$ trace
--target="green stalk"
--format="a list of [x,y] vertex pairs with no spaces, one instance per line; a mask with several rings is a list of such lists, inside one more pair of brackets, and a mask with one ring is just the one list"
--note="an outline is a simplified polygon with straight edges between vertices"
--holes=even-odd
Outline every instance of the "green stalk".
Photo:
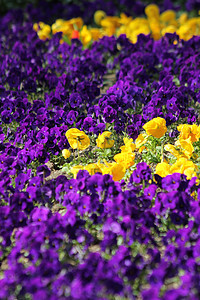
[[73,148],[73,153],[74,159],[75,161],[75,152]]
[[78,164],[80,159],[79,151],[78,142],[78,138],[77,141],[77,145],[78,157]]
[[161,162],[164,162],[164,143],[162,143],[161,146]]

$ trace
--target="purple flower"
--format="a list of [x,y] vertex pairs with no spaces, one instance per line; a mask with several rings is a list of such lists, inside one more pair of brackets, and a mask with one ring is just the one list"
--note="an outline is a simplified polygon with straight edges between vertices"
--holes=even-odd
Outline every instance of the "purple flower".
[[153,184],[148,187],[144,189],[144,196],[148,199],[152,200],[154,197],[156,193],[157,187],[155,184]]
[[45,178],[49,176],[51,173],[50,169],[46,166],[48,165],[42,165],[38,167],[37,168],[37,176],[40,176],[41,178]]
[[67,115],[67,123],[71,124],[72,125],[75,121],[76,123],[76,119],[78,115],[78,112],[77,111],[73,111],[71,110]]
[[11,123],[13,120],[13,116],[10,111],[6,110],[4,110],[1,114],[1,118],[4,123],[7,124]]
[[82,99],[79,93],[72,93],[69,98],[69,102],[71,107],[73,108],[80,107],[80,106],[82,103]]
[[37,222],[46,221],[50,218],[51,214],[51,211],[49,209],[41,207],[42,208],[36,208],[38,207],[34,208],[32,212],[31,213],[31,221],[33,222]]
[[134,170],[130,178],[130,183],[141,183],[143,180],[147,182],[152,178],[151,171],[148,165],[144,162],[137,164],[136,170]]
[[168,175],[162,179],[162,188],[168,191],[176,190],[179,189],[179,188],[181,184],[181,174],[177,173],[172,174],[174,175]]
[[96,127],[95,121],[91,118],[93,117],[86,117],[83,122],[82,129],[86,131],[93,132],[94,130],[95,125]]
[[148,290],[144,290],[142,293],[142,298],[143,300],[147,300],[151,299],[154,300],[158,300],[160,299],[159,295],[160,291],[160,288],[155,286],[152,287],[151,286]]
[[36,137],[39,143],[43,143],[44,144],[48,141],[49,131],[48,127],[44,127],[37,133]]
[[158,194],[158,198],[159,198],[161,203],[165,209],[169,208],[171,209],[175,209],[176,207],[176,205],[179,199],[179,195],[177,191],[171,191],[173,192],[165,193],[160,193]]
[[31,173],[30,171],[32,170],[29,170],[28,174],[21,173],[17,176],[15,180],[16,185],[16,189],[17,187],[20,191],[21,190],[24,188],[25,184],[30,178],[30,173]]
[[112,107],[108,105],[103,111],[103,119],[104,119],[106,123],[111,123],[115,121],[117,114],[116,110],[112,108]]
[[182,212],[179,212],[175,213],[177,212],[172,212],[170,215],[171,220],[173,224],[178,225],[185,225],[187,222],[187,220]]

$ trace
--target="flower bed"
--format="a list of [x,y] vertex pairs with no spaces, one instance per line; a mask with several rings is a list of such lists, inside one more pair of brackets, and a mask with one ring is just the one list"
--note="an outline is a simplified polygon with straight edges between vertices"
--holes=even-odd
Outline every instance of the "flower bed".
[[[199,23],[198,17],[187,25],[189,32],[185,38],[178,32],[164,32],[156,40],[152,29],[146,36],[139,31],[135,41],[123,34],[107,36],[81,44],[81,32],[89,27],[72,28],[69,35],[58,32],[44,38],[38,32],[45,23],[36,22],[34,27],[31,17],[20,12],[10,12],[0,20],[0,63],[0,103],[1,117],[0,140],[0,264],[0,299],[81,299],[85,300],[104,299],[200,299],[199,250],[200,237],[199,233],[200,187],[199,183],[200,165],[199,155],[200,147],[199,105],[200,101],[200,78],[199,57],[200,37],[192,31]],[[76,23],[71,18],[67,25]]]

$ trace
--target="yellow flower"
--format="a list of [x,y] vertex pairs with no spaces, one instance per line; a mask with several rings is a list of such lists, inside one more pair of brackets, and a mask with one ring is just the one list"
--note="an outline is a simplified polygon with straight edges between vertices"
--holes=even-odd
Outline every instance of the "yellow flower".
[[160,20],[164,22],[169,23],[174,20],[176,19],[176,15],[175,11],[171,10],[167,10],[163,12],[160,16]]
[[112,165],[109,169],[109,170],[108,174],[112,175],[114,181],[119,181],[124,177],[126,170],[122,164],[118,163],[112,163]]
[[150,34],[150,30],[148,22],[149,21],[143,18],[136,18],[130,22],[127,27],[126,32],[125,32],[127,36],[131,41],[132,43],[136,43],[137,41],[137,36],[142,33],[146,35]]
[[181,25],[185,23],[186,23],[186,22],[188,18],[188,14],[186,13],[182,13],[179,18],[178,21],[180,25]]
[[162,177],[164,177],[170,174],[171,174],[170,169],[170,165],[168,163],[164,162],[160,163],[158,163],[156,167],[155,174],[157,174],[161,176]]
[[180,158],[172,165],[170,169],[172,175],[174,173],[178,173],[185,174],[187,177],[187,179],[191,179],[192,177],[196,176],[196,172],[197,166],[191,161],[186,158],[182,158],[184,157]]
[[109,174],[113,176],[113,180],[115,181],[119,181],[120,180],[124,177],[126,170],[122,164],[121,163],[117,163],[115,162],[109,163],[105,161],[104,160],[105,165],[98,163],[99,168],[100,168],[103,175],[105,174]]
[[101,169],[99,167],[96,163],[92,163],[87,165],[84,167],[85,168],[83,169],[88,171],[90,175],[93,175],[98,172],[101,173]]
[[165,150],[168,151],[173,155],[178,158],[179,157],[181,156],[180,152],[177,150],[176,150],[175,146],[170,144],[166,144],[164,147]]
[[191,137],[191,141],[192,143],[198,141],[200,137],[200,127],[195,124],[191,125],[187,124],[182,124],[177,127],[177,128],[180,133],[179,139],[183,139],[185,140],[189,138],[190,137]]
[[116,28],[120,27],[120,23],[119,20],[121,20],[117,17],[106,16],[105,18],[101,20],[101,25],[103,28],[103,34],[109,36],[111,36],[115,34],[116,30]]
[[63,157],[66,159],[70,157],[71,153],[68,149],[63,149],[62,152]]
[[66,132],[66,136],[70,145],[73,149],[85,150],[86,149],[90,146],[90,140],[88,136],[82,131],[79,130],[75,128],[71,128]]
[[79,171],[80,170],[84,170],[84,166],[80,165],[75,165],[77,166],[73,166],[70,170],[70,171],[74,176],[75,179],[77,175]]
[[109,25],[111,26],[105,27],[103,29],[103,36],[109,36],[109,37],[115,34],[116,30],[116,29],[113,25]]
[[153,38],[155,39],[153,40],[157,40],[161,38],[161,26],[158,20],[156,19],[150,19],[149,22],[149,26],[152,32],[152,34],[151,32]]
[[88,30],[86,25],[85,24],[82,28],[82,30],[80,32],[80,39],[82,43],[84,46],[88,44],[92,39],[92,35],[90,31]]
[[113,16],[106,16],[105,18],[101,20],[101,26],[104,27],[112,27],[116,28],[120,27],[120,18]]
[[191,141],[191,135],[189,138],[185,139],[180,139],[176,141],[175,145],[179,146],[184,150],[182,150],[184,154],[187,158],[190,158],[191,157],[194,150],[194,148]]
[[57,27],[57,32],[62,32],[63,34],[64,35],[68,35],[66,36],[71,37],[71,35],[73,31],[73,27],[66,21],[58,28]]
[[176,27],[174,25],[170,25],[168,26],[163,29],[162,29],[161,33],[163,37],[166,33],[175,33],[176,31]]
[[51,27],[52,29],[52,33],[55,34],[60,31],[60,32],[63,30],[60,30],[61,26],[63,25],[64,21],[63,19],[58,19],[54,22],[56,23],[53,23]]
[[101,10],[97,10],[94,15],[94,20],[97,25],[100,25],[102,18],[103,20],[106,16],[106,13],[105,12]]
[[38,30],[37,35],[38,33],[38,37],[42,40],[47,40],[45,39],[50,38],[51,28],[50,26],[41,22],[39,23],[41,30]]
[[33,26],[33,30],[37,32],[40,30],[39,24],[38,23],[34,23]]
[[145,14],[146,14],[148,18],[154,18],[159,19],[159,17],[160,13],[159,8],[156,4],[149,4],[149,5],[145,7]]
[[140,134],[135,141],[136,148],[139,149],[140,154],[145,148],[145,146],[141,146],[146,143],[147,139],[147,138],[146,134]]
[[75,179],[77,175],[77,174],[79,171],[80,170],[84,170],[88,171],[90,175],[93,175],[98,172],[101,173],[102,173],[100,167],[99,169],[99,165],[95,163],[90,163],[92,164],[89,164],[85,166],[79,165],[73,166],[70,170],[70,171],[74,176]]
[[132,138],[130,139],[125,137],[124,139],[123,137],[123,139],[125,146],[121,146],[120,148],[122,152],[132,152],[136,149],[136,145],[133,143],[133,139]]
[[79,17],[75,18],[73,18],[67,21],[68,23],[69,21],[69,24],[73,26],[73,31],[75,29],[79,29],[79,30],[82,28],[83,24],[83,19]]
[[95,42],[96,41],[104,36],[102,35],[101,31],[97,28],[92,28],[91,27],[90,32],[92,36],[92,38]]
[[126,14],[122,13],[120,15],[120,21],[119,19],[120,24],[126,25],[130,23],[132,21],[132,17],[128,17]]
[[127,169],[134,165],[135,154],[130,152],[122,152],[118,154],[117,153],[114,157],[114,159],[118,164],[122,164],[123,165],[125,169]]
[[157,138],[161,138],[167,131],[166,123],[165,119],[158,117],[157,117],[146,123],[143,127],[148,135],[151,135]]
[[103,132],[101,135],[100,133],[97,139],[96,138],[97,145],[99,148],[104,149],[111,148],[114,144],[114,140],[112,140],[111,141],[110,136],[112,133],[108,131]]
[[188,181],[189,180],[193,177],[197,177],[197,173],[195,171],[194,167],[190,167],[192,168],[187,168],[184,172],[184,173],[187,177]]

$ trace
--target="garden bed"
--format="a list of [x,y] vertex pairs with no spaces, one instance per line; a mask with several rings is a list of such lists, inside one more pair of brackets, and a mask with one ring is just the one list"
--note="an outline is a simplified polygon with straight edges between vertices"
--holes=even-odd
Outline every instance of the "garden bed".
[[[199,221],[200,199],[200,161],[199,157],[200,145],[199,105],[200,101],[200,36],[199,29],[200,19],[196,10],[186,14],[176,6],[170,11],[165,10],[163,4],[146,6],[138,1],[131,9],[140,10],[139,21],[143,20],[143,27],[138,26],[137,17],[123,13],[121,4],[111,7],[116,15],[109,15],[109,4],[102,13],[99,3],[90,2],[98,13],[93,21],[80,5],[80,16],[70,4],[65,20],[64,9],[62,19],[53,20],[53,12],[46,14],[42,11],[35,7],[20,11],[9,11],[0,21],[0,107],[1,113],[0,148],[0,299],[77,299],[81,300],[108,299],[113,300],[146,299],[200,299],[199,250],[200,236]],[[197,3],[187,1],[187,8]]]

